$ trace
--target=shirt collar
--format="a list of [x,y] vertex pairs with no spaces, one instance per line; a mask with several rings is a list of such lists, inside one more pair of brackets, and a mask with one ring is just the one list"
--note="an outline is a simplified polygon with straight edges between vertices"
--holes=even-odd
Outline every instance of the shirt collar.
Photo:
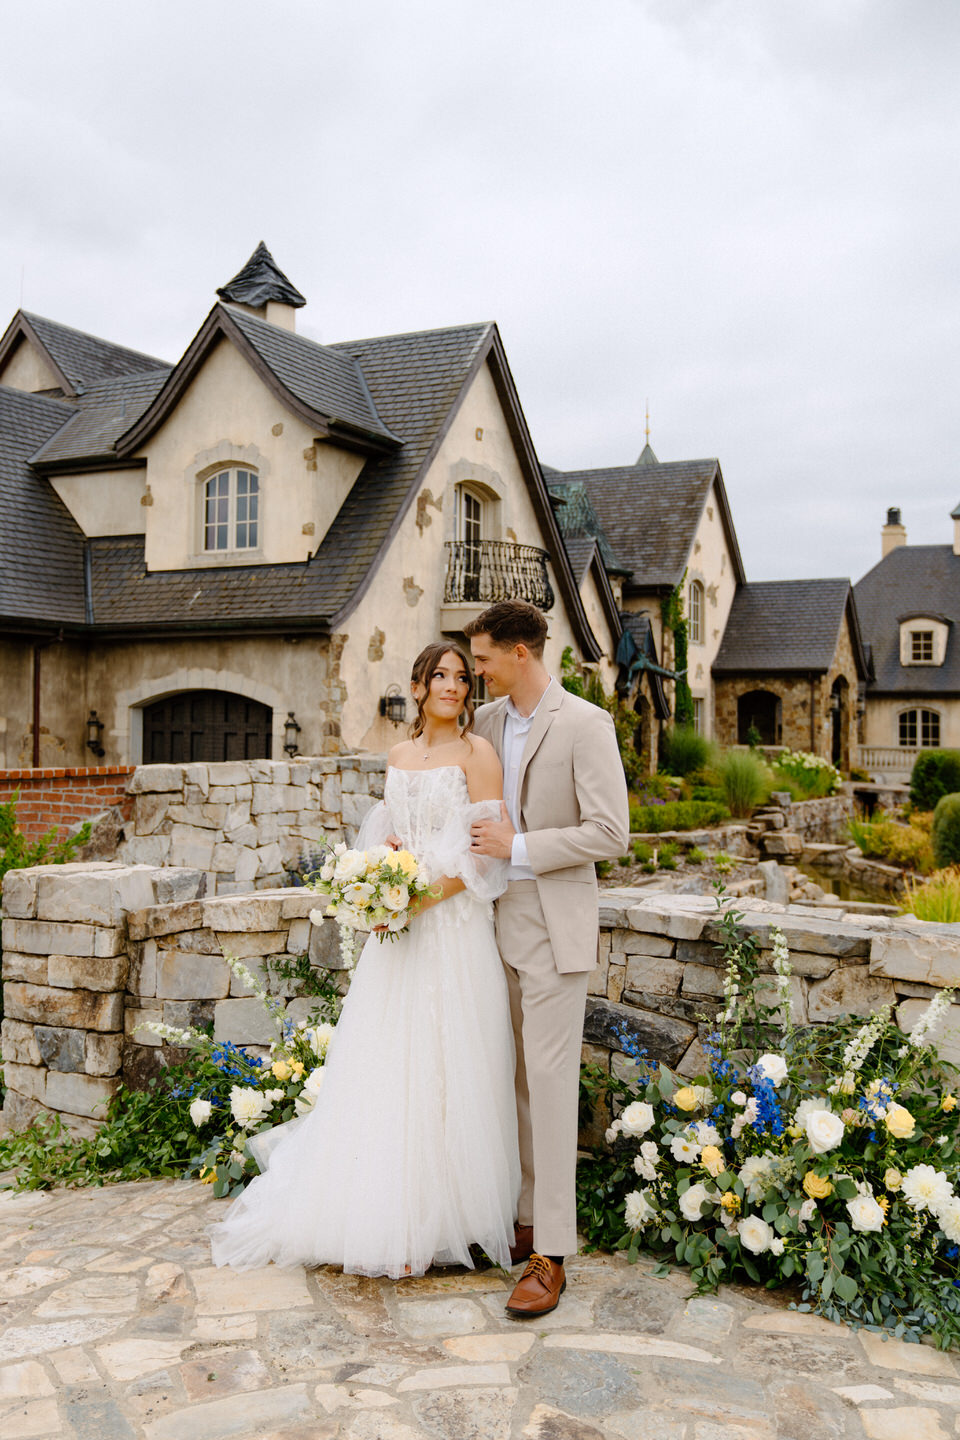
[[534,709],[529,715],[522,715],[514,704],[512,697],[508,696],[505,708],[508,716],[520,726],[528,726],[533,720],[544,699],[554,682],[552,675]]

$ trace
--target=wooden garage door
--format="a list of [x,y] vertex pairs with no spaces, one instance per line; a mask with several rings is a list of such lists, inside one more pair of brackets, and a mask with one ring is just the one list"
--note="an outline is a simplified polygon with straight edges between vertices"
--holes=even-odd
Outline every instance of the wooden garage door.
[[271,758],[272,711],[270,707],[236,694],[214,691],[193,691],[167,697],[144,708],[143,740],[144,763],[173,763]]

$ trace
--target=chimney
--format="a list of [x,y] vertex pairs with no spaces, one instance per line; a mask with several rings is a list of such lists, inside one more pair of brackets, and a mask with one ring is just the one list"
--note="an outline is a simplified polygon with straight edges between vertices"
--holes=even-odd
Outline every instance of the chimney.
[[296,309],[306,305],[306,300],[277,266],[265,244],[261,241],[242,270],[225,286],[217,289],[219,299],[274,325],[295,332]]
[[953,534],[953,553],[960,556],[960,504],[950,513],[953,520],[954,533]]
[[886,558],[894,549],[906,544],[907,538],[907,532],[901,521],[901,513],[899,508],[892,507],[887,510],[887,520],[881,531],[882,549],[882,558]]

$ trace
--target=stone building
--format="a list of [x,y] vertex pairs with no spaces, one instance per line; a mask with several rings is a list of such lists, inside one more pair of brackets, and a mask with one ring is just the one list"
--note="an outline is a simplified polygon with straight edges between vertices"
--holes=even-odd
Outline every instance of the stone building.
[[873,673],[867,688],[862,764],[876,779],[908,780],[916,756],[924,749],[939,747],[960,748],[960,645],[952,630],[960,620],[960,505],[952,513],[953,545],[909,545],[899,509],[890,508],[882,534],[882,559],[855,586],[856,601],[872,660]]
[[577,583],[564,548],[495,323],[326,345],[296,333],[296,315],[305,302],[262,245],[227,286],[176,365],[18,311],[0,342],[0,767],[80,765],[92,755],[106,765],[247,759],[387,748],[399,734],[391,720],[407,690],[411,658],[436,635],[459,636],[467,620],[496,598],[526,598],[547,611],[551,625],[546,662],[555,671],[568,644],[579,660],[612,668],[619,623],[595,566]]
[[868,667],[852,589],[848,579],[755,582],[738,588],[713,669],[716,700],[716,738],[723,744],[759,743],[813,752],[831,760],[844,771],[857,762],[858,720]]

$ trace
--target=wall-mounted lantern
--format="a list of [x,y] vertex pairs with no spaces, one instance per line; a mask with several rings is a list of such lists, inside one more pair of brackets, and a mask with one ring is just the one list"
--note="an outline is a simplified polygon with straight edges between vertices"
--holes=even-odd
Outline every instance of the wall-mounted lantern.
[[396,725],[404,723],[406,716],[406,700],[397,684],[391,684],[379,701],[379,713]]
[[298,737],[301,731],[301,727],[295,718],[294,712],[290,711],[284,725],[284,751],[291,757],[297,754],[299,747]]
[[97,757],[103,758],[105,752],[102,742],[102,737],[105,726],[103,722],[99,719],[96,710],[91,709],[86,725],[86,747]]

